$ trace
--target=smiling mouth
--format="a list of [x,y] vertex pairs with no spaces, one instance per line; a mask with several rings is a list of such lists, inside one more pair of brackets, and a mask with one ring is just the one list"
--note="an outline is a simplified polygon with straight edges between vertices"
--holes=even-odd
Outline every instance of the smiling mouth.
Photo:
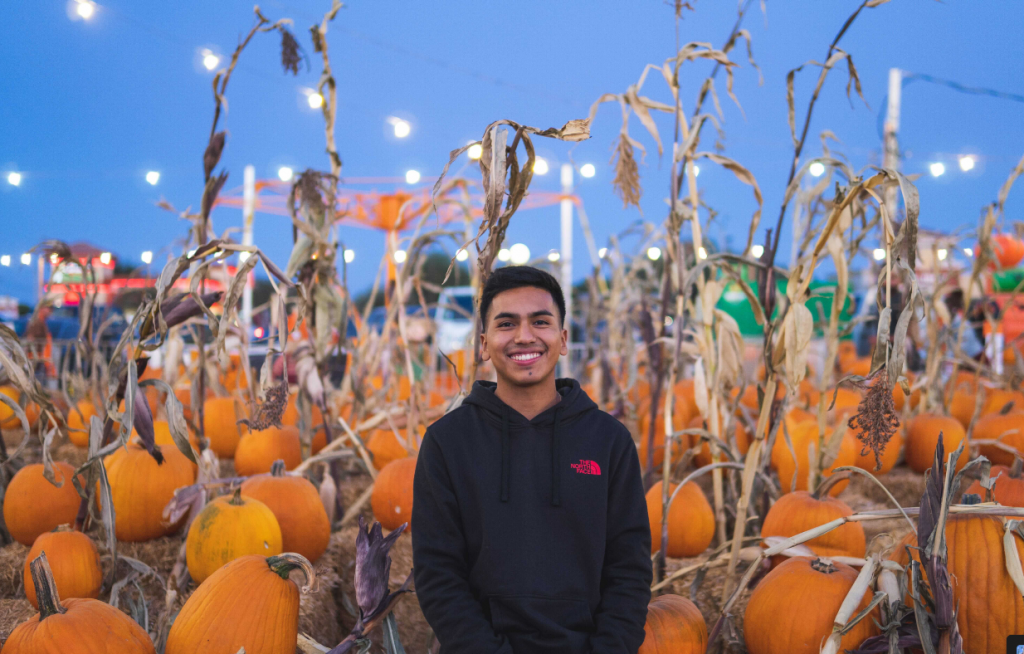
[[520,364],[528,364],[538,360],[542,357],[540,352],[531,352],[529,353],[517,353],[509,356],[512,360]]

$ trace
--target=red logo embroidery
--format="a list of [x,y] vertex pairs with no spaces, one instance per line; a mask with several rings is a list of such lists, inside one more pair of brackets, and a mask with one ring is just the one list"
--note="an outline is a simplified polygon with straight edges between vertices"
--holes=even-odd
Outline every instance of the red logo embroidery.
[[600,467],[596,462],[589,460],[583,460],[581,459],[579,463],[571,464],[571,466],[578,474],[600,475],[601,471]]

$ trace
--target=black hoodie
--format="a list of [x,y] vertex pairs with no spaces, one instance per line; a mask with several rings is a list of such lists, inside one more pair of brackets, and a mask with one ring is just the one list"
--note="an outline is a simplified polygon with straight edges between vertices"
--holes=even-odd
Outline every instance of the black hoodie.
[[431,425],[423,440],[415,473],[412,527],[416,593],[423,612],[441,644],[441,654],[635,654],[645,638],[644,627],[652,577],[650,532],[637,452],[627,428],[597,407],[575,380],[561,379],[555,384],[562,400],[530,421],[498,399],[493,382],[477,382],[461,406]]

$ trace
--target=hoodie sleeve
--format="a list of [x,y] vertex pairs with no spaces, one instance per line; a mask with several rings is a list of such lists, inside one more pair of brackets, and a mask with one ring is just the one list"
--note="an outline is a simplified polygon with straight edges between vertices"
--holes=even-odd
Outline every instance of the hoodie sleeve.
[[595,629],[589,640],[591,654],[635,654],[644,641],[647,606],[651,597],[650,587],[652,581],[651,538],[638,456],[630,438],[628,446],[620,448],[619,455],[611,473],[608,502],[608,529],[601,583],[601,600],[594,617]]
[[465,547],[458,504],[442,454],[436,441],[428,431],[422,443],[415,472],[412,526],[415,589],[423,613],[446,654],[514,654],[506,638],[496,634],[469,586]]

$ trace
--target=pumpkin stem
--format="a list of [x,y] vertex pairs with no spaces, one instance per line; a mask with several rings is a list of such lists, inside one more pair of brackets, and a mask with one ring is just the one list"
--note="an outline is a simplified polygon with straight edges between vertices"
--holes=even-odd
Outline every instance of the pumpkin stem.
[[275,477],[280,477],[284,476],[286,469],[286,465],[283,459],[278,459],[273,462],[271,469],[271,475]]
[[1014,479],[1019,479],[1021,476],[1022,470],[1024,470],[1024,460],[1019,455],[1015,455],[1015,459],[1010,471],[1010,477]]
[[282,553],[284,554],[268,557],[267,563],[271,570],[277,574],[283,579],[287,580],[291,571],[297,569],[301,569],[305,577],[306,581],[305,585],[301,589],[303,593],[308,593],[316,580],[316,574],[313,566],[308,559],[301,555],[296,553]]
[[241,497],[241,486],[237,486],[231,499],[228,503],[234,506],[241,506],[245,504]]
[[851,475],[850,471],[842,471],[828,476],[814,491],[812,495],[816,501],[826,496],[831,488],[838,483],[842,481],[846,481],[850,479]]
[[821,558],[817,558],[811,562],[811,567],[816,571],[828,574],[836,573],[838,570],[830,559]]
[[53,615],[66,613],[66,608],[61,605],[59,596],[45,552],[41,552],[30,564],[30,568],[40,613],[39,622]]

